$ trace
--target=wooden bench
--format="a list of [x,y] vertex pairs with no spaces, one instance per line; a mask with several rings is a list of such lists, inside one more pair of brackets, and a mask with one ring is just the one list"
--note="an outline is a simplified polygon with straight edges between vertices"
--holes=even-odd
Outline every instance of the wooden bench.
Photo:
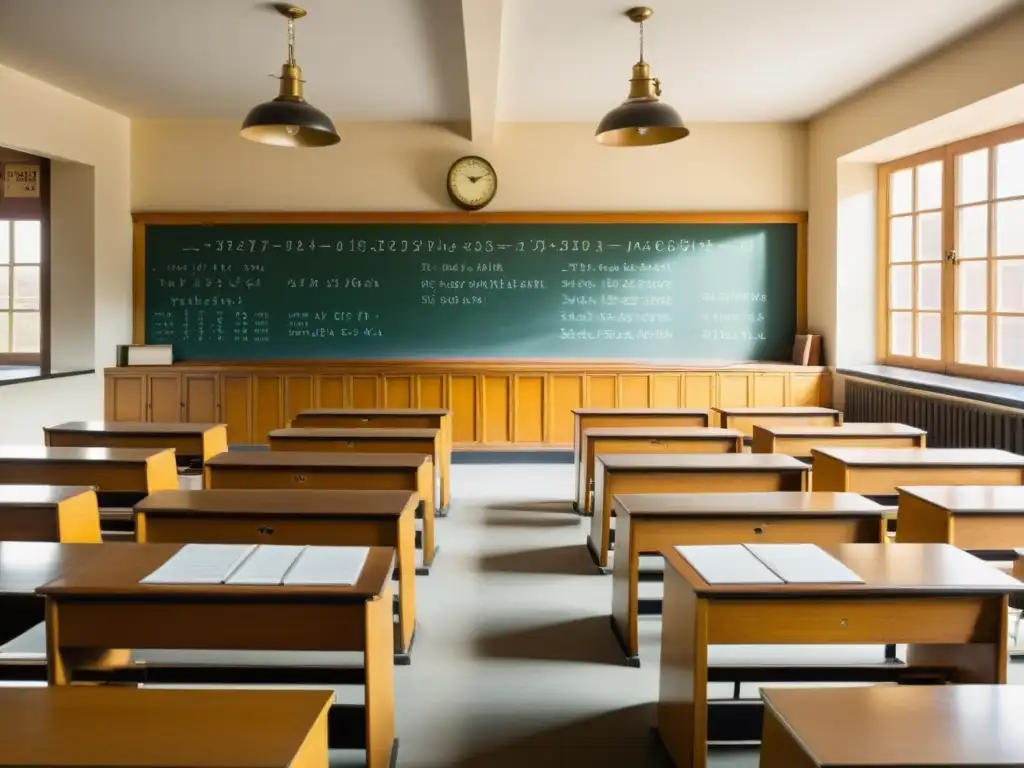
[[998,685],[972,685],[968,686],[883,686],[812,689],[769,689],[762,692],[765,705],[764,730],[760,753],[760,768],[838,768],[842,766],[870,766],[874,768],[904,768],[908,766],[927,766],[931,768],[975,768],[979,766],[1024,766],[1024,739],[1015,723],[1024,709],[1024,686]]
[[589,480],[585,485],[582,479],[583,470],[582,455],[584,430],[602,427],[710,427],[710,416],[708,410],[684,409],[673,408],[669,409],[650,408],[640,409],[581,408],[572,410],[574,417],[574,508],[579,511],[591,512],[589,489],[590,485]]
[[298,768],[327,764],[328,713],[335,695],[327,690],[158,690],[105,686],[91,687],[0,688],[0,766],[24,768],[138,766],[173,766],[177,768],[208,768],[212,766],[247,766],[251,768]]
[[810,466],[794,458],[776,454],[760,455],[739,453],[723,454],[608,454],[597,457],[595,468],[594,512],[586,546],[601,572],[608,572],[609,552],[613,538],[611,524],[613,513],[612,496],[624,494],[664,493],[695,493],[801,491],[809,490]]
[[688,544],[811,543],[825,545],[848,543],[882,543],[885,533],[884,507],[857,494],[843,493],[774,492],[765,493],[627,494],[612,497],[616,526],[612,592],[612,627],[630,666],[639,666],[638,616],[661,612],[661,600],[639,601],[640,555],[656,553],[666,547]]
[[394,547],[397,552],[398,599],[395,632],[396,664],[409,664],[416,623],[415,590],[415,513],[419,503],[419,495],[406,491],[340,491],[203,490],[199,491],[165,491],[150,495],[135,507],[137,539],[140,543],[222,543],[300,545],[353,545]]
[[96,421],[70,422],[43,428],[47,447],[168,448],[174,449],[179,468],[199,470],[206,460],[217,454],[228,450],[226,424]]
[[440,517],[446,514],[451,502],[451,470],[453,443],[451,412],[447,409],[411,408],[323,408],[305,410],[296,415],[289,426],[300,428],[435,428],[441,431],[441,445],[439,465],[441,488],[440,506],[437,511]]
[[812,452],[814,490],[831,491],[846,491],[879,496],[896,495],[898,486],[929,485],[1024,485],[1024,456],[995,449],[969,448],[964,449],[926,448],[917,450],[852,448],[814,448]]
[[15,485],[0,485],[0,541],[30,541],[76,543],[101,543],[99,507],[95,490],[87,486]]
[[[368,768],[389,768],[395,747],[393,639],[393,614],[390,582],[396,551],[385,547],[371,548],[355,586],[245,586],[218,584],[147,584],[139,582],[179,551],[181,545],[120,543],[94,546],[103,554],[82,567],[65,570],[58,578],[36,589],[46,600],[48,681],[51,686],[65,686],[99,677],[116,679],[120,669],[133,681],[139,672],[129,649],[331,652],[344,651],[363,654],[364,700],[356,714],[350,708],[334,707],[329,716],[329,746],[336,748],[366,748]],[[224,684],[233,682],[227,665],[218,664],[207,670],[207,679]],[[276,679],[288,680],[297,670],[282,666]],[[251,667],[246,671],[254,677],[266,668]],[[156,671],[143,664],[146,679]]]
[[718,414],[719,427],[740,429],[748,439],[753,436],[753,429],[756,425],[767,426],[802,425],[825,426],[838,426],[843,424],[843,413],[833,408],[805,406],[787,406],[785,407],[714,407],[712,411]]
[[584,515],[593,511],[593,500],[591,496],[593,489],[595,460],[597,456],[608,454],[683,453],[741,453],[743,449],[743,434],[737,430],[705,427],[590,427],[583,432],[581,458],[582,471],[579,478],[581,485],[576,494],[585,499]]
[[428,455],[420,453],[355,453],[288,451],[230,451],[214,457],[206,464],[204,471],[205,487],[210,489],[371,490],[402,490],[418,493],[422,506],[422,536],[416,538],[423,551],[423,565],[416,570],[419,575],[428,575],[438,548],[435,539],[434,476],[432,461]]
[[[657,730],[676,767],[706,768],[709,721],[707,682],[721,679],[708,664],[708,645],[908,644],[907,662],[879,664],[860,677],[851,668],[846,680],[899,680],[902,675],[946,675],[952,683],[1001,684],[1007,680],[1007,605],[1009,596],[1024,591],[1024,585],[964,551],[945,544],[848,544],[825,548],[864,583],[708,583],[675,546],[661,550],[666,560]],[[733,573],[747,570],[750,553],[741,546],[722,553],[723,569]],[[775,678],[769,664],[751,667],[751,678],[761,683],[795,680],[791,664]],[[805,682],[842,679],[819,664],[803,668]],[[748,706],[753,726],[761,724],[761,703],[729,702],[733,722],[738,721],[736,707]],[[742,740],[757,739],[757,733],[719,734]],[[829,711],[830,717],[846,720],[842,711]]]
[[802,458],[810,457],[812,448],[844,447],[859,448],[926,448],[926,431],[917,428],[895,423],[872,423],[852,422],[837,426],[794,425],[771,426],[755,425],[753,429],[752,452],[757,453],[780,453]]

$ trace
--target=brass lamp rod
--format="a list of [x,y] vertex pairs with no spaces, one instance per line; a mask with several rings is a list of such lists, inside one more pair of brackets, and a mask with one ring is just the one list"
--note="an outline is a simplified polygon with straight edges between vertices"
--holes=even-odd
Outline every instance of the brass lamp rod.
[[303,96],[302,91],[302,76],[301,69],[296,62],[295,55],[295,21],[308,15],[304,9],[286,4],[276,4],[273,8],[288,19],[288,60],[282,67],[282,73],[280,77],[280,97],[297,100],[301,100]]

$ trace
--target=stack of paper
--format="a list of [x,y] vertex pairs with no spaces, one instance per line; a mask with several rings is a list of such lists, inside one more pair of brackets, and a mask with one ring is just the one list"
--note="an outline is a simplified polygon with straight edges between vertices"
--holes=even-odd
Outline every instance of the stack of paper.
[[815,544],[752,544],[748,545],[723,545],[677,546],[676,551],[685,558],[708,585],[746,584],[753,585],[788,584],[863,584],[863,580],[845,565]]

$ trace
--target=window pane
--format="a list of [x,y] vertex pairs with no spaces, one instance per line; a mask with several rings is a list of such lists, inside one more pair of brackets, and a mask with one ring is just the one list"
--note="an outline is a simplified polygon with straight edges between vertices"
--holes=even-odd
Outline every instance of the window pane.
[[918,291],[917,302],[917,309],[940,311],[942,295],[942,267],[941,263],[924,264],[917,266],[918,274],[917,287]]
[[21,266],[14,268],[13,305],[15,309],[40,309],[40,266]]
[[916,256],[919,261],[925,261],[942,260],[942,213],[931,213],[920,215],[917,219],[918,224],[917,245],[917,252]]
[[957,362],[975,365],[987,365],[987,330],[988,320],[986,315],[959,315],[958,320],[957,353]]
[[912,283],[914,266],[907,265],[905,266],[895,266],[890,269],[890,309],[912,309],[913,293]]
[[[996,281],[997,311],[1004,312],[1024,313],[1024,260],[1008,260],[997,262]],[[1024,337],[1020,341],[1024,345]]]
[[957,309],[963,311],[987,311],[988,303],[987,261],[966,261],[957,263]]
[[1024,196],[1024,139],[1000,145],[996,149],[996,195],[1000,198]]
[[41,225],[39,221],[15,221],[14,226],[14,259],[15,263],[32,264],[38,264],[41,260]]
[[1002,316],[996,318],[996,334],[997,366],[1011,368],[1024,369],[1024,317],[1014,317]]
[[942,206],[942,186],[943,164],[940,160],[920,166],[916,170],[917,174],[916,187],[916,211],[924,210],[937,209]]
[[941,358],[941,315],[937,313],[919,313],[917,320],[918,329],[917,338],[917,356],[922,358],[937,359]]
[[40,314],[36,312],[12,313],[12,352],[19,353],[36,353],[40,351]]
[[0,264],[5,264],[9,263],[10,238],[10,222],[6,221],[0,221]]
[[996,206],[996,256],[1024,256],[1024,200],[999,203]]
[[890,243],[889,256],[890,262],[910,262],[913,258],[913,216],[904,216],[906,217],[893,218],[890,223]]
[[10,309],[10,286],[9,282],[10,270],[8,266],[0,267],[0,311]]
[[909,168],[897,172],[890,175],[890,214],[893,215],[911,212],[913,207],[912,193],[913,183],[913,169]]
[[10,351],[9,346],[9,329],[10,315],[7,313],[0,313],[0,353],[5,353]]
[[988,254],[988,204],[960,208],[958,213],[956,250],[960,259],[986,258]]
[[989,199],[988,176],[989,150],[987,148],[958,156],[957,193],[957,202],[961,204],[983,201]]
[[890,350],[893,355],[913,356],[912,322],[912,314],[908,312],[896,312],[890,314]]

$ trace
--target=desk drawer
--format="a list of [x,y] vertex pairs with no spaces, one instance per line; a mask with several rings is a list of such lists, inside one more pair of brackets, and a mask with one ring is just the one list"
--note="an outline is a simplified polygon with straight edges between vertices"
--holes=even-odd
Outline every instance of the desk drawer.
[[1024,474],[1020,468],[983,466],[936,466],[912,468],[904,467],[850,467],[848,473],[848,488],[815,487],[815,490],[842,491],[871,495],[895,495],[897,486],[924,486],[935,485],[952,486],[975,485],[1021,485]]
[[297,545],[320,545],[397,546],[398,518],[377,521],[365,520],[296,518],[247,515],[232,515],[230,519],[183,514],[178,516],[147,517],[145,521],[145,541],[149,543],[163,542],[178,543],[219,543]]
[[665,453],[685,454],[694,453],[726,453],[735,452],[739,446],[737,438],[691,438],[654,437],[650,438],[622,439],[598,439],[593,441],[593,455],[598,456],[602,454],[632,454]]
[[744,518],[740,519],[676,519],[632,520],[632,532],[642,553],[656,553],[660,548],[682,545],[748,544],[761,543],[809,543],[823,545],[846,543],[880,543],[884,524],[877,518],[799,519]]
[[346,439],[329,439],[271,438],[270,443],[272,450],[320,452],[379,453],[409,453],[433,456],[435,451],[434,441],[418,439],[364,439],[359,437]]
[[403,471],[362,470],[357,468],[327,470],[310,468],[299,469],[255,468],[236,468],[208,467],[210,481],[209,487],[215,489],[296,489],[319,490],[404,490],[417,491],[417,472]]

